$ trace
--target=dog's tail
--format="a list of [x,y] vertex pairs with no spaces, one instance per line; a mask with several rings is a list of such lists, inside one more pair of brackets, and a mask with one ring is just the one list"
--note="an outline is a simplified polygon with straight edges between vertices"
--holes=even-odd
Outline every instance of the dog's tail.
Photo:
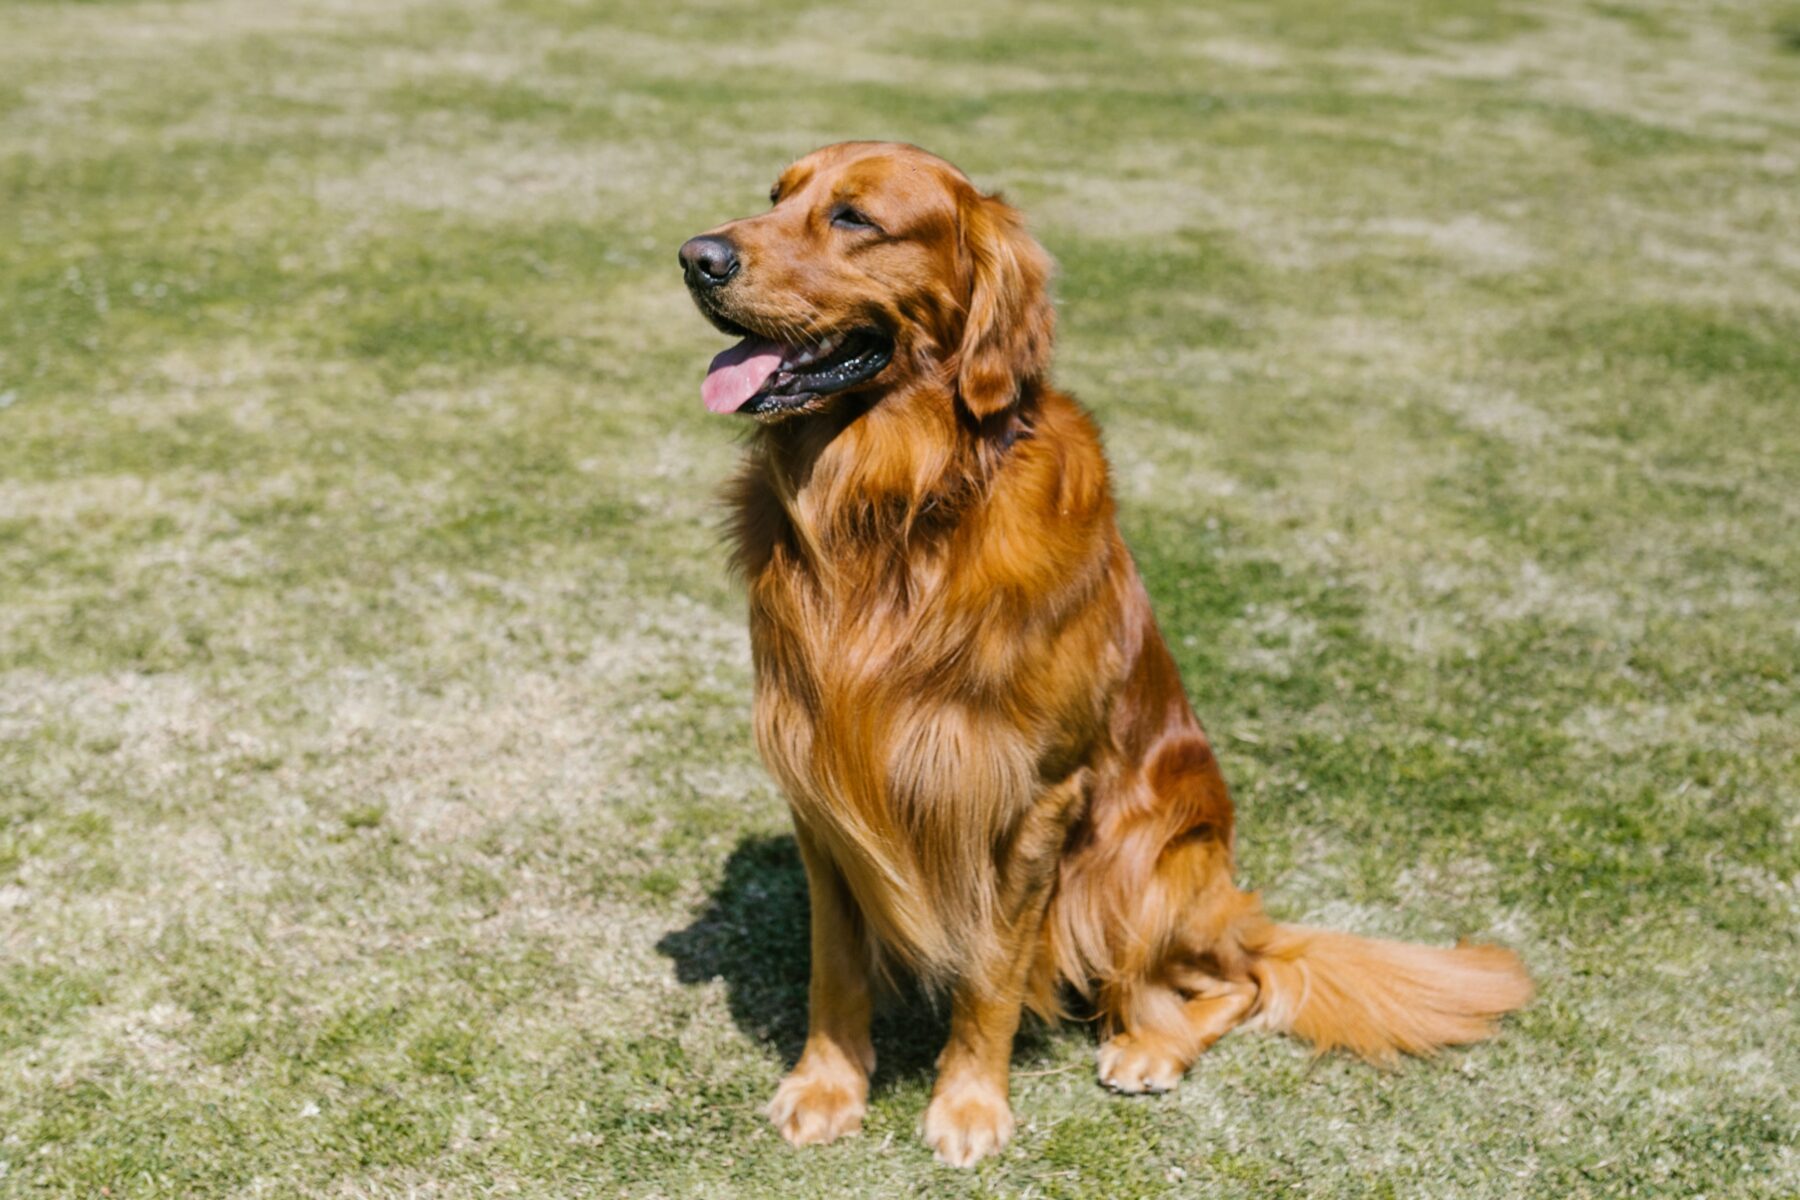
[[1473,1042],[1492,1036],[1497,1018],[1527,1004],[1534,987],[1517,955],[1496,945],[1464,943],[1444,948],[1374,939],[1303,926],[1276,924],[1259,915],[1237,929],[1249,974],[1260,990],[1248,1026],[1293,1033],[1314,1043],[1321,1051],[1342,1048],[1379,1064],[1393,1061],[1399,1053],[1430,1055],[1443,1046]]

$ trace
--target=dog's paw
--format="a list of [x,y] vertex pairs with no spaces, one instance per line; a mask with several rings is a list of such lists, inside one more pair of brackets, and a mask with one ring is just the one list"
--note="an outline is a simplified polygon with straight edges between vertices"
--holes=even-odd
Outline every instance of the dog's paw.
[[1119,1034],[1102,1045],[1098,1053],[1098,1077],[1103,1084],[1114,1091],[1131,1094],[1168,1092],[1179,1084],[1189,1064],[1156,1038],[1135,1038],[1129,1034]]
[[849,1070],[797,1069],[783,1079],[765,1112],[783,1138],[795,1146],[829,1143],[844,1135],[859,1133],[866,1110],[867,1080]]
[[1003,1148],[1012,1137],[1015,1122],[1005,1095],[987,1086],[972,1083],[949,1086],[940,1090],[927,1107],[922,1120],[922,1137],[939,1162],[959,1168],[970,1167]]

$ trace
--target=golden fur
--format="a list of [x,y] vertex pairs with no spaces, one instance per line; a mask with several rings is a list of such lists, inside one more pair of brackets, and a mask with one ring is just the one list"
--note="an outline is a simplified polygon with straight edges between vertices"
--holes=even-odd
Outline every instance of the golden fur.
[[[703,304],[731,326],[797,342],[856,327],[877,327],[893,339],[892,362],[870,382],[758,427],[731,495],[736,564],[747,584],[756,675],[755,734],[763,757],[790,800],[813,905],[808,1044],[769,1112],[794,1143],[825,1141],[859,1127],[874,1057],[868,1031],[872,976],[891,961],[950,995],[952,1028],[923,1132],[941,1159],[964,1166],[998,1149],[1011,1133],[1006,1068],[1022,1005],[1054,1017],[1066,988],[1089,999],[1105,1025],[1100,1077],[1118,1091],[1166,1090],[1217,1037],[1247,1021],[1379,1060],[1487,1037],[1495,1017],[1526,1003],[1532,987],[1515,955],[1491,946],[1426,948],[1278,924],[1232,882],[1233,807],[1206,735],[1193,715],[1116,522],[1098,433],[1086,412],[1047,380],[1054,319],[1046,289],[1051,263],[1007,204],[980,193],[956,167],[911,146],[855,142],[823,148],[786,169],[769,212],[712,230],[736,248],[742,271]],[[830,214],[845,203],[868,215],[875,232],[839,229]]]

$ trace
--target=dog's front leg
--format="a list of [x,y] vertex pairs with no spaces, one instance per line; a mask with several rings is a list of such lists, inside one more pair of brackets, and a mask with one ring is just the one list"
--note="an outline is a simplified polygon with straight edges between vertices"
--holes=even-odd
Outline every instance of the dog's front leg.
[[1023,977],[959,981],[953,992],[950,1037],[938,1060],[939,1073],[922,1124],[923,1137],[940,1162],[965,1168],[998,1151],[1010,1140],[1015,1126],[1009,1103],[1009,1065],[1014,1036],[1020,1020]]
[[766,1112],[784,1138],[796,1146],[828,1142],[861,1129],[875,1056],[870,1036],[871,1000],[870,955],[861,918],[838,869],[801,826],[795,829],[809,886],[811,941],[811,966],[807,1039],[799,1062],[780,1084]]
[[1013,841],[1013,849],[1003,868],[1002,924],[995,952],[978,962],[952,988],[951,1034],[938,1060],[938,1076],[922,1124],[922,1135],[939,1160],[955,1167],[969,1167],[1006,1146],[1015,1127],[1009,1101],[1010,1058],[1020,1020],[1027,979],[1038,951],[1040,934],[1070,821],[1077,816],[1088,792],[1085,771],[1042,793]]

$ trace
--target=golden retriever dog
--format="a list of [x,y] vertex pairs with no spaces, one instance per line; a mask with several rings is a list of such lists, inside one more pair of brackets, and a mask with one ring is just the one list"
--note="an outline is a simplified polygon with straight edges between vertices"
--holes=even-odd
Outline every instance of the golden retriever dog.
[[806,1046],[767,1111],[792,1144],[824,1143],[860,1128],[875,1057],[870,1035],[873,985],[895,966],[949,999],[949,1033],[921,1133],[941,1161],[968,1167],[1010,1139],[1009,1056],[1024,1007],[1051,1019],[1074,997],[1102,1023],[1098,1079],[1121,1093],[1170,1090],[1206,1047],[1238,1025],[1285,1031],[1380,1062],[1484,1038],[1532,993],[1516,955],[1488,944],[1432,948],[1278,923],[1233,882],[1233,808],[1212,748],[1189,703],[1119,529],[1099,437],[1089,413],[1049,381],[1054,315],[1046,287],[1052,263],[1013,209],[945,161],[910,145],[860,142],[826,146],[787,167],[771,192],[771,209],[692,238],[679,251],[687,285],[704,316],[739,343],[716,357],[701,388],[707,409],[743,418],[751,431],[744,467],[729,489],[736,566],[747,586],[755,672],[754,729],[759,751],[789,800],[810,894],[811,972]]

